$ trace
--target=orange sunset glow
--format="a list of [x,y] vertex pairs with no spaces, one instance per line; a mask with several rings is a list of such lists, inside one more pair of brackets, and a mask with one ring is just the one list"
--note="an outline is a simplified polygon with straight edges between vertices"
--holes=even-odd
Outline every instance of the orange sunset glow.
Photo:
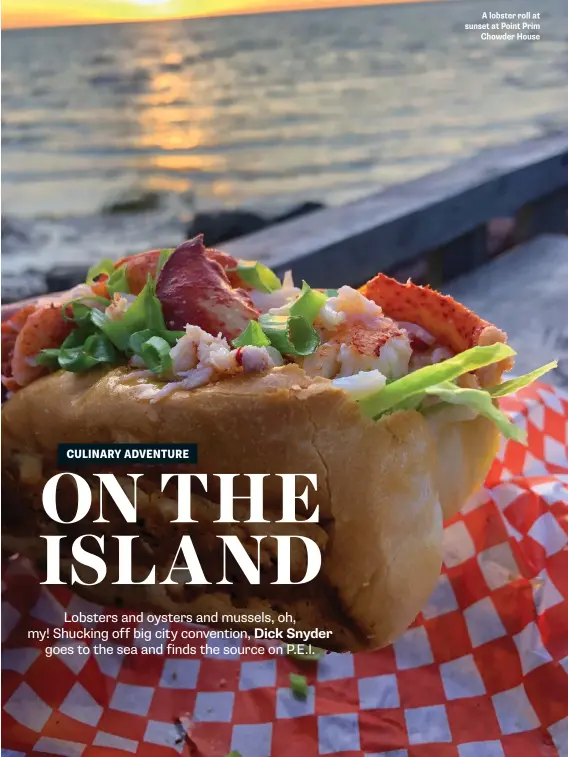
[[[2,0],[2,28],[73,25],[77,24],[110,23],[171,19],[284,10],[299,10],[332,7],[382,4],[385,0],[93,0],[86,2],[80,0]],[[386,0],[388,2],[412,2],[417,0]]]

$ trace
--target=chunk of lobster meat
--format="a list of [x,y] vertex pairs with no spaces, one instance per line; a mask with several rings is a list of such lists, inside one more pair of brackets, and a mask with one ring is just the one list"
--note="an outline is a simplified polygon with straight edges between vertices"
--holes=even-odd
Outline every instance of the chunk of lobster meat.
[[31,383],[48,372],[48,368],[36,364],[35,358],[43,349],[58,348],[75,327],[73,323],[65,320],[62,316],[61,306],[54,304],[34,308],[33,312],[27,314],[14,343],[10,363],[2,380],[7,388],[14,391]]
[[155,277],[157,272],[162,249],[151,250],[131,256],[125,257],[116,262],[115,266],[115,270],[124,266],[126,267],[126,277],[131,294],[137,295],[141,292],[148,280],[148,276]]
[[352,375],[362,370],[366,371],[378,369],[383,375],[390,379],[400,378],[408,373],[412,350],[408,334],[389,318],[382,318],[378,325],[372,326],[362,323],[355,323],[340,327],[333,340],[340,343],[339,359],[341,363],[341,369],[338,374],[339,377]]
[[378,325],[369,325],[359,322],[342,325],[333,335],[331,339],[321,345],[314,353],[303,360],[302,368],[311,376],[323,376],[330,378],[351,376],[362,371],[378,370],[386,377],[392,379],[399,378],[407,373],[412,350],[407,333],[390,319],[383,317]]
[[25,324],[29,316],[36,311],[37,307],[34,303],[21,308],[14,313],[6,320],[2,321],[1,330],[2,368],[2,376],[7,379],[11,377],[11,366],[14,353],[15,344],[18,336]]
[[[121,258],[115,265],[115,270],[126,265],[126,275],[131,293],[136,295],[140,293],[147,282],[148,276],[155,277],[158,270],[158,266],[162,250],[156,249]],[[217,249],[205,249],[208,258],[218,263],[226,272],[232,287],[237,288],[244,285],[236,272],[226,270],[238,266],[238,261],[232,256]]]
[[[432,335],[440,345],[447,347],[455,353],[460,353],[472,347],[498,343],[506,343],[507,335],[453,299],[430,288],[416,285],[409,281],[403,284],[383,274],[379,274],[360,289],[364,296],[380,305],[386,315],[395,320],[419,325]],[[513,358],[508,358],[487,370],[483,369],[476,373],[483,387],[500,382],[502,373],[513,368]]]
[[218,263],[224,270],[230,283],[233,288],[242,288],[246,290],[248,288],[235,271],[227,270],[238,266],[238,260],[229,254],[213,248],[207,248],[206,251],[207,256],[212,260]]
[[220,333],[229,340],[236,338],[247,326],[250,320],[258,319],[259,314],[246,292],[241,289],[233,289],[221,265],[208,257],[201,235],[184,243],[171,254],[158,276],[156,294],[161,303],[167,327],[171,329],[183,329],[188,324],[195,325],[215,336]]

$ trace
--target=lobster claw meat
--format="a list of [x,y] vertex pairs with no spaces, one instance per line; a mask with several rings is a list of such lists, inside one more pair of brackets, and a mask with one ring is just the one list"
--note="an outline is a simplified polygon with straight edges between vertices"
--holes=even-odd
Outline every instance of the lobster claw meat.
[[177,330],[185,328],[186,324],[197,325],[207,332],[215,336],[220,333],[229,340],[236,338],[247,326],[250,320],[256,320],[260,314],[245,291],[241,289],[233,289],[228,277],[220,263],[210,258],[204,245],[202,235],[184,243],[169,256],[160,273],[157,281],[156,294],[161,303],[166,324],[169,329]]
[[[385,314],[396,321],[409,322],[419,325],[435,337],[437,342],[447,347],[456,354],[473,347],[493,344],[499,342],[505,343],[507,338],[506,334],[449,296],[441,294],[427,286],[414,285],[410,280],[403,284],[385,275],[380,273],[359,289],[363,295],[380,306]],[[513,366],[513,357],[476,371],[481,384],[486,386],[499,382],[503,372],[510,370]]]

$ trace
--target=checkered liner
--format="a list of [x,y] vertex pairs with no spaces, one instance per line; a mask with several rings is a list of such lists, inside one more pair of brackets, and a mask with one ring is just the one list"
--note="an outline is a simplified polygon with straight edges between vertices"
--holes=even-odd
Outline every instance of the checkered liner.
[[[64,612],[102,612],[62,587],[41,587],[32,573],[16,560],[6,571],[3,598],[3,744],[6,757],[38,752],[73,757],[111,756],[172,757],[176,754],[221,757],[236,749],[245,757],[315,757],[328,754],[350,757],[568,757],[568,396],[541,384],[530,387],[502,404],[528,432],[528,449],[516,443],[503,444],[484,487],[446,527],[444,566],[440,580],[426,608],[400,640],[382,651],[352,655],[329,654],[319,663],[298,663],[285,657],[231,656],[228,641],[222,654],[213,657],[97,656],[87,647],[86,654],[46,658],[40,642],[27,639],[27,631],[60,625]],[[303,702],[294,698],[289,688],[289,672],[302,672],[308,677],[309,695]],[[190,739],[181,739],[178,719],[189,728]]]

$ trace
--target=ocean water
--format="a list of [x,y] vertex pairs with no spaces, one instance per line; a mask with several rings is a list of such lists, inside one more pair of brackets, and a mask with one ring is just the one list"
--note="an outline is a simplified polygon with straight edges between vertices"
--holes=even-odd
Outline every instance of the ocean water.
[[[491,11],[541,11],[541,41],[482,42],[479,32],[464,31],[464,24],[478,22],[485,7],[482,2],[451,0],[442,2],[121,25],[9,31],[2,33],[3,271],[8,280],[29,269],[44,271],[54,265],[178,243],[195,209],[243,206],[270,212],[307,199],[339,204],[447,166],[488,146],[514,142],[568,127],[568,1],[556,0],[501,0]],[[155,207],[145,213],[110,215],[103,210],[123,195],[153,197]]]

